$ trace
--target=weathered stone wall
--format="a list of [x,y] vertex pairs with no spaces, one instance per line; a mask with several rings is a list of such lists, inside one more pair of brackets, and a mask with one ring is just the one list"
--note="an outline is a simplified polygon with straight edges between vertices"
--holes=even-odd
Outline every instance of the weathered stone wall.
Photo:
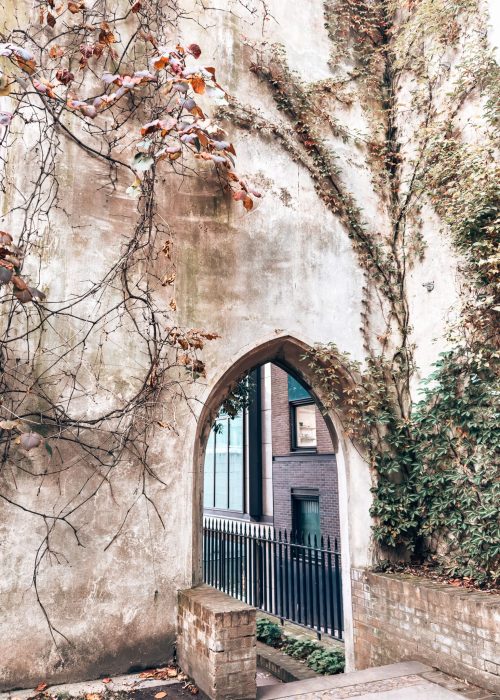
[[500,595],[478,592],[408,575],[388,575],[352,569],[352,586],[355,662],[358,669],[411,659],[427,663],[453,675],[497,692],[500,690]]
[[[341,220],[319,199],[309,172],[267,132],[239,130],[228,121],[226,129],[238,152],[238,170],[264,195],[250,214],[222,195],[217,182],[166,174],[157,208],[174,236],[177,279],[174,288],[158,288],[158,303],[167,305],[174,294],[178,308],[171,324],[204,328],[221,335],[204,350],[207,380],[187,389],[193,401],[188,407],[182,395],[164,397],[165,423],[156,427],[148,445],[148,463],[159,479],[148,482],[149,501],[138,496],[140,476],[133,460],[120,462],[94,496],[95,476],[82,459],[77,471],[44,474],[51,466],[47,456],[28,455],[1,471],[2,493],[22,507],[0,500],[0,688],[30,687],[43,678],[49,682],[76,680],[112,674],[161,662],[171,654],[176,630],[177,592],[201,581],[202,474],[205,424],[238,373],[279,356],[304,375],[321,403],[321,394],[301,357],[312,344],[332,342],[361,363],[364,358],[362,327],[362,289],[366,280]],[[48,304],[86,290],[89,280],[103,274],[117,259],[137,218],[136,204],[124,193],[130,181],[128,173],[111,186],[107,166],[62,136],[56,169],[60,180],[59,205],[40,229],[25,272],[47,294]],[[262,21],[233,12],[214,12],[187,23],[178,30],[187,43],[198,42],[203,49],[203,65],[217,65],[219,79],[235,97],[278,124],[283,118],[265,85],[249,70],[251,55],[242,37],[262,41]],[[428,252],[407,271],[417,364],[424,376],[440,351],[448,310],[457,306],[456,260],[435,218],[424,218],[421,232]],[[352,666],[349,566],[368,567],[373,557],[370,516],[372,477],[367,463],[344,435],[333,411],[326,418],[340,437],[337,457],[344,578],[347,659]],[[290,3],[272,0],[266,3],[274,19],[265,23],[265,40],[282,44],[292,68],[306,85],[330,77],[330,46],[321,3]],[[133,394],[145,361],[129,322],[87,346],[89,395],[78,400],[80,414],[91,417],[97,406],[112,406]],[[330,135],[344,179],[361,205],[368,225],[380,230],[387,225],[387,211],[375,188],[361,149]],[[2,199],[0,225],[17,239],[24,213],[18,207],[31,177],[31,168],[20,168],[36,140],[28,125],[6,167],[11,187]],[[81,543],[64,523],[57,526],[52,541],[57,556],[46,557],[37,571],[37,591],[33,585],[34,564],[45,536],[47,521],[35,513],[58,513],[74,500],[84,503],[71,519]],[[339,104],[339,118],[367,139],[368,121],[357,105]],[[62,345],[77,331],[68,319],[45,331],[44,346]],[[1,20],[8,24],[21,11],[23,3],[7,0]],[[373,311],[369,328],[374,337],[386,327],[380,312]],[[97,381],[90,371],[98,354],[105,359]],[[1,97],[0,110],[11,108],[9,97]],[[111,306],[115,289],[99,302]],[[434,280],[434,290],[428,293],[421,284]],[[93,298],[80,315],[94,312]],[[38,360],[50,366],[50,352]],[[31,478],[29,471],[42,471],[40,479]],[[52,639],[47,616],[56,630]]]
[[256,611],[247,605],[205,585],[179,592],[178,603],[178,619],[177,652],[180,665],[196,682],[199,687],[213,700],[246,700],[256,697]]

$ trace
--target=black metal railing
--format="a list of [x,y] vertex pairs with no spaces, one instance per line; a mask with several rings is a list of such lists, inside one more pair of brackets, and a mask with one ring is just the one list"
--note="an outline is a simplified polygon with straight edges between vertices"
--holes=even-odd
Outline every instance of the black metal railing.
[[203,575],[206,583],[224,592],[268,613],[315,630],[319,635],[326,634],[339,639],[343,639],[343,620],[341,574],[341,559],[335,539],[333,549],[329,538],[306,537],[293,533],[289,537],[286,531],[277,531],[271,527],[259,527],[242,523],[205,518],[204,525]]

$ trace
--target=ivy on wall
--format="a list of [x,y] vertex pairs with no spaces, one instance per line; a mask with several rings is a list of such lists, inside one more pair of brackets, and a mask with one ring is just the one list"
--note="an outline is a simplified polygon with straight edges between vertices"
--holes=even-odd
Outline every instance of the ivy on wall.
[[[241,127],[271,134],[310,172],[319,197],[343,224],[366,277],[361,321],[367,359],[362,367],[330,345],[316,348],[309,359],[318,380],[348,435],[368,459],[374,471],[374,535],[384,557],[428,563],[451,575],[467,578],[481,585],[496,585],[500,578],[500,486],[498,420],[499,287],[498,282],[500,218],[499,126],[500,122],[499,68],[488,42],[486,16],[480,0],[378,0],[329,0],[324,3],[325,25],[331,44],[331,79],[307,84],[288,67],[285,49],[277,45],[255,45],[252,72],[267,84],[284,119],[272,121],[234,100],[224,112]],[[408,271],[426,254],[421,222],[422,208],[432,206],[442,222],[441,234],[450,240],[458,255],[461,291],[459,320],[449,327],[447,343],[430,376],[415,389],[416,372],[407,286]],[[378,231],[365,220],[363,209],[349,189],[332,137],[338,138],[363,151],[385,224]],[[342,121],[342,109],[355,102],[362,108],[369,131],[361,140]],[[385,331],[374,333],[371,321],[375,306],[386,323]]]

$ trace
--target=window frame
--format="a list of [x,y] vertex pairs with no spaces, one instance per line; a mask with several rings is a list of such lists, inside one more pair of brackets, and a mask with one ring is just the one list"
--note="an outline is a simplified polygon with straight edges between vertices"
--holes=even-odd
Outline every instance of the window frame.
[[[317,488],[312,488],[306,487],[302,488],[291,488],[290,492],[291,502],[291,518],[292,532],[304,537],[304,544],[308,544],[305,540],[305,533],[302,529],[302,533],[297,527],[297,517],[298,503],[302,501],[316,502],[318,506],[318,529],[317,546],[320,546],[321,536],[321,507],[320,490]],[[311,546],[314,546],[314,540],[311,541]]]
[[289,401],[290,434],[290,448],[291,452],[296,452],[308,454],[317,454],[318,450],[317,429],[317,421],[316,424],[316,442],[315,446],[307,447],[298,445],[297,436],[296,413],[296,408],[301,406],[308,405],[316,406],[315,400],[311,398],[309,399],[301,399]]

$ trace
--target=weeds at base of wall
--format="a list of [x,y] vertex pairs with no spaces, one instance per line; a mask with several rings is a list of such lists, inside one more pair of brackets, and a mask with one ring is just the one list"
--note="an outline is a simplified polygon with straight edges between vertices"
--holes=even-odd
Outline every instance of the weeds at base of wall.
[[345,655],[341,649],[326,649],[318,643],[308,639],[301,639],[288,635],[284,635],[279,625],[265,618],[259,618],[257,622],[257,640],[267,645],[280,650],[295,659],[303,662],[316,673],[323,675],[332,675],[345,672]]

